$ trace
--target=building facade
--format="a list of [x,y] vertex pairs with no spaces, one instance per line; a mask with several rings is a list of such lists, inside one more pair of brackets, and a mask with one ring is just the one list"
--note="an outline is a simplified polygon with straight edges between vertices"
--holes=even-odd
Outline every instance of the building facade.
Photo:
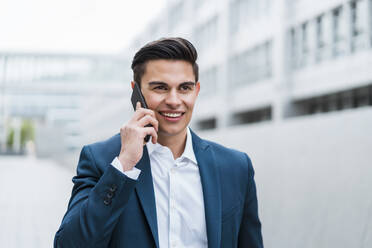
[[246,0],[205,0],[201,1],[168,1],[167,7],[162,14],[149,25],[137,38],[129,50],[134,51],[147,42],[165,36],[182,36],[192,40],[199,52],[201,94],[208,97],[201,99],[193,124],[197,129],[215,129],[264,121],[281,121],[292,117],[330,112],[372,105],[371,81],[372,72],[369,68],[371,64],[372,14],[370,0],[345,1],[326,0],[315,4],[311,1],[269,0],[258,1]]
[[[96,138],[96,132],[89,132],[91,126],[100,127],[100,131],[105,133],[105,127],[110,128],[110,126],[92,122],[91,120],[101,107],[114,99],[120,99],[126,92],[123,86],[123,82],[128,80],[129,76],[125,73],[128,62],[122,57],[115,55],[107,55],[54,53],[0,52],[0,98],[1,102],[0,115],[0,153],[19,152],[25,148],[20,139],[22,131],[22,122],[27,121],[33,125],[34,133],[34,140],[37,153],[42,156],[54,156],[60,160],[69,156],[69,152],[74,154],[80,151],[82,145]],[[111,118],[114,123],[116,118]],[[89,105],[89,111],[86,110]]]
[[135,51],[149,41],[166,36],[182,36],[193,42],[199,53],[199,60],[201,89],[191,125],[201,136],[244,151],[251,157],[255,168],[261,219],[263,224],[263,234],[266,247],[368,247],[372,245],[372,202],[370,198],[372,171],[371,161],[372,131],[372,0],[327,0],[321,1],[299,0],[193,0],[187,1],[169,0],[165,9],[136,39],[127,52]]

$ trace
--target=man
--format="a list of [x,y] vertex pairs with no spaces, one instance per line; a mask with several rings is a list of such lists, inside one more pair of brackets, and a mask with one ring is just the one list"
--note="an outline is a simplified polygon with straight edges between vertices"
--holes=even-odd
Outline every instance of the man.
[[[68,208],[61,225],[55,236],[54,247],[182,247],[245,247],[250,248],[263,247],[261,233],[261,225],[258,217],[256,192],[253,169],[250,160],[246,154],[202,139],[188,128],[194,105],[200,89],[198,78],[197,52],[190,42],[181,38],[168,38],[155,41],[146,45],[137,52],[132,63],[134,80],[131,84],[132,88],[138,83],[149,108],[144,110],[138,102],[135,112],[129,122],[122,127],[119,134],[105,141],[86,146],[82,149],[76,175],[73,179],[74,186]],[[151,142],[144,143],[144,137],[151,135]]]

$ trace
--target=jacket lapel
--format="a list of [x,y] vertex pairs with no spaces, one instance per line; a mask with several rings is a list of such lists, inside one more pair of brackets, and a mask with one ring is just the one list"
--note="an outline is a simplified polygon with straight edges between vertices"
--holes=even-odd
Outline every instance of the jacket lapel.
[[157,247],[159,247],[157,222],[156,211],[155,199],[153,185],[151,170],[149,157],[146,145],[144,147],[142,159],[137,163],[136,167],[142,171],[138,179],[139,180],[136,186],[136,191],[145,214],[146,218],[151,230],[154,239]]
[[193,147],[196,159],[198,163],[202,185],[203,190],[203,194],[205,209],[208,243],[208,247],[220,247],[221,235],[221,199],[220,180],[218,171],[216,166],[215,159],[214,155],[209,144],[200,138],[193,132],[191,131],[192,135]]

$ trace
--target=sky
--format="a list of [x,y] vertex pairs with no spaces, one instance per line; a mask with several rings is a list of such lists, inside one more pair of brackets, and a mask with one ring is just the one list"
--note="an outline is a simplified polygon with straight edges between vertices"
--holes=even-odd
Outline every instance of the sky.
[[0,52],[9,51],[13,51],[22,52],[26,51],[35,52],[69,52],[92,53],[114,53],[119,52],[129,45],[133,38],[145,28],[159,14],[166,4],[166,0],[62,0],[0,0]]

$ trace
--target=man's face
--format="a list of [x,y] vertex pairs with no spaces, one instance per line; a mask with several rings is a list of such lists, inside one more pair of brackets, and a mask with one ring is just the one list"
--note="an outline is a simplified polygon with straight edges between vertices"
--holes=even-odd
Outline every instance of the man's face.
[[195,77],[192,66],[189,62],[178,60],[154,60],[147,62],[145,72],[141,80],[141,90],[149,108],[153,110],[159,123],[159,136],[173,136],[185,133],[187,126],[191,120],[193,108],[200,89],[200,85],[199,82],[195,82]]

